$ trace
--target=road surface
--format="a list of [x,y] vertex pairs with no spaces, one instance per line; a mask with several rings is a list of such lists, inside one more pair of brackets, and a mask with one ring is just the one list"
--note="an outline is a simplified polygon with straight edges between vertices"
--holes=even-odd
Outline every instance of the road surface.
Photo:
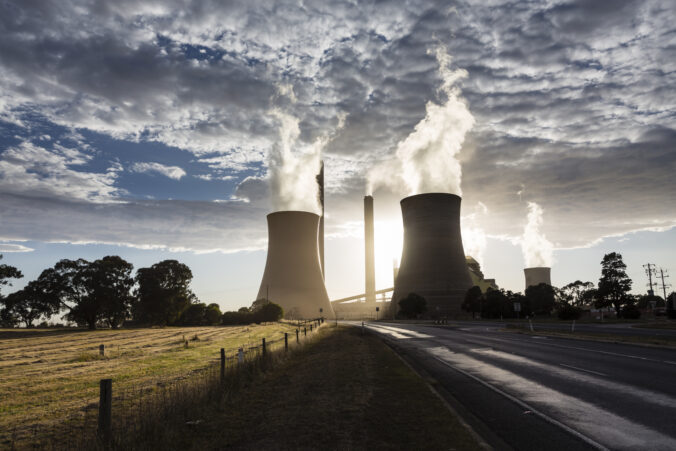
[[419,371],[433,382],[438,390],[493,447],[500,449],[541,450],[608,449],[676,450],[676,350],[631,345],[511,334],[483,324],[464,323],[460,326],[437,326],[380,322],[365,324],[367,330],[382,337]]

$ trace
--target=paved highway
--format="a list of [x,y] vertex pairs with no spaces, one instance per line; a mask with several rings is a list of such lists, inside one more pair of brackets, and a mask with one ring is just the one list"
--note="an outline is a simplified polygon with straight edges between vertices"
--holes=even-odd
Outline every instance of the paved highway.
[[433,382],[438,390],[495,449],[552,450],[595,449],[676,450],[676,350],[630,345],[510,334],[482,324],[464,323],[460,326],[451,327],[394,323],[367,323],[365,329],[382,337],[419,371]]

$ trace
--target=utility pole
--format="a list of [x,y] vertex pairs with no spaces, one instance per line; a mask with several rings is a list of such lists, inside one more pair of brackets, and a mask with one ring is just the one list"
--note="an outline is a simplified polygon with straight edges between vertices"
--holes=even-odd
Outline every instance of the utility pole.
[[670,284],[665,284],[665,280],[664,279],[669,277],[669,275],[664,273],[664,269],[660,268],[660,275],[662,283],[663,292],[665,304],[666,306],[667,298],[666,291],[667,287],[670,287]]
[[647,269],[645,269],[645,271],[648,276],[649,280],[649,290],[648,294],[651,296],[655,295],[654,294],[652,276],[657,274],[656,273],[655,265],[650,263],[648,263],[642,266]]

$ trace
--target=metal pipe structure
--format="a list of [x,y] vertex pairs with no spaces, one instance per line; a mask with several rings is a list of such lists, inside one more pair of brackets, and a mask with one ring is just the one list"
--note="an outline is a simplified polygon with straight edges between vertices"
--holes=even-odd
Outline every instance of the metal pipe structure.
[[365,248],[365,298],[367,304],[374,305],[376,301],[375,294],[375,267],[374,244],[374,221],[373,196],[364,196],[364,226]]
[[533,267],[524,269],[525,279],[525,289],[531,286],[538,286],[541,282],[551,286],[551,267]]
[[404,231],[404,243],[400,267],[396,277],[391,307],[396,311],[399,307],[398,302],[412,292],[426,299],[427,312],[425,316],[435,318],[462,315],[461,306],[467,291],[472,285],[463,247],[460,226],[460,217],[461,197],[446,193],[427,193],[408,197],[401,200]]
[[319,216],[313,213],[300,211],[279,211],[268,215],[268,251],[265,269],[257,299],[265,298],[283,307],[286,318],[315,318],[319,316],[334,318],[334,313],[325,286],[320,265],[318,246],[318,234]]

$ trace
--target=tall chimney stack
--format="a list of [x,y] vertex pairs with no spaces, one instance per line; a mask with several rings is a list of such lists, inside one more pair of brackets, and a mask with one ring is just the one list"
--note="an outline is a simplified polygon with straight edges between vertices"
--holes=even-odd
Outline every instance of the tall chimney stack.
[[375,304],[375,273],[374,250],[374,221],[373,198],[372,196],[364,196],[364,226],[365,248],[365,288],[366,304]]
[[318,244],[320,264],[323,279],[325,280],[325,269],[324,246],[324,163],[321,159],[320,166],[320,171],[316,178],[318,185],[318,198],[321,210],[321,213],[319,221],[318,234]]

